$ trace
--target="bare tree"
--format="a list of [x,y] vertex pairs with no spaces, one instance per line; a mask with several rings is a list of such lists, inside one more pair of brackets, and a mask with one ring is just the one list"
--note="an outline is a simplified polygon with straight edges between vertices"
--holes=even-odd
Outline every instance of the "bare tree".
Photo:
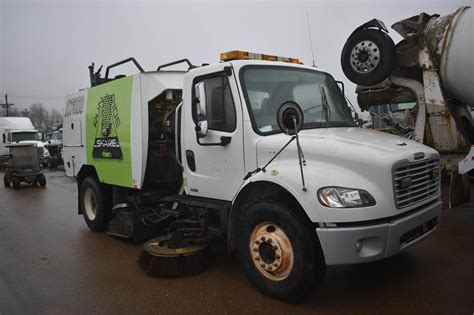
[[50,118],[51,122],[51,126],[53,127],[57,126],[57,125],[62,123],[63,119],[61,112],[53,108],[51,111]]
[[57,127],[62,122],[63,118],[61,112],[54,108],[49,112],[42,103],[35,103],[30,106],[30,108],[25,110],[21,113],[25,116],[29,117],[36,129],[40,130],[46,133],[51,132],[53,128]]
[[46,130],[48,126],[47,127],[47,122],[49,117],[49,113],[48,112],[41,103],[35,103],[30,106],[30,107],[28,115],[36,129],[42,130]]

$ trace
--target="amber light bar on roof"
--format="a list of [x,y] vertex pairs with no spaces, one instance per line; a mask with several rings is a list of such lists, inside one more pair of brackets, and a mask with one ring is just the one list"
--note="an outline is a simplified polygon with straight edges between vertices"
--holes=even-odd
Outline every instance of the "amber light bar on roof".
[[298,64],[302,64],[299,59],[293,58],[262,54],[254,53],[243,51],[239,51],[235,50],[235,51],[226,52],[220,54],[220,60],[226,62],[224,61],[241,60],[259,60],[276,61],[292,63]]

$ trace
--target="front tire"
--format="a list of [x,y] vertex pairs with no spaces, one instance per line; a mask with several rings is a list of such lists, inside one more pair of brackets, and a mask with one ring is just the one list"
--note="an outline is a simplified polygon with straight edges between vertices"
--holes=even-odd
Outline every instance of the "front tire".
[[38,182],[39,183],[41,187],[45,187],[46,185],[46,179],[44,175],[45,174],[41,174],[39,177]]
[[255,285],[258,290],[267,295],[289,302],[301,299],[308,293],[315,283],[320,282],[325,272],[326,268],[322,251],[316,233],[308,224],[306,218],[302,218],[296,210],[272,201],[261,201],[250,206],[239,223],[238,229],[240,234],[239,247],[245,271],[250,281]]
[[6,175],[4,175],[4,180],[3,178],[4,182],[4,186],[9,188],[10,186],[10,182],[8,180]]
[[88,177],[82,182],[80,193],[80,205],[83,216],[86,223],[91,230],[98,232],[104,231],[105,228],[110,218],[111,214],[110,200],[108,200],[107,196],[104,196],[103,189],[101,189],[100,185],[93,177]]
[[11,181],[13,188],[14,189],[18,189],[20,186],[21,181],[17,178],[16,177],[12,177]]

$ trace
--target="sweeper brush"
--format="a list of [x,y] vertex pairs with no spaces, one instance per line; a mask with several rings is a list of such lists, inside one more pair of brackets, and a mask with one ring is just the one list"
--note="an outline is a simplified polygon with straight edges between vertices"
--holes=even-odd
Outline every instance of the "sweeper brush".
[[197,274],[205,270],[208,264],[206,253],[206,245],[190,245],[186,247],[174,248],[168,248],[168,240],[166,236],[161,236],[147,241],[144,245],[144,249],[140,255],[139,259],[139,263],[146,273],[153,276],[157,276],[168,277]]

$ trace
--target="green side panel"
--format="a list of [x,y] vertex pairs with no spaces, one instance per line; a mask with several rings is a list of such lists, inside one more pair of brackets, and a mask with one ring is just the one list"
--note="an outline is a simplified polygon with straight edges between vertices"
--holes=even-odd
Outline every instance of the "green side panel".
[[128,187],[133,187],[130,145],[130,119],[133,76],[120,79],[91,88],[88,92],[86,119],[86,140],[87,164],[95,166],[100,181],[105,183]]

